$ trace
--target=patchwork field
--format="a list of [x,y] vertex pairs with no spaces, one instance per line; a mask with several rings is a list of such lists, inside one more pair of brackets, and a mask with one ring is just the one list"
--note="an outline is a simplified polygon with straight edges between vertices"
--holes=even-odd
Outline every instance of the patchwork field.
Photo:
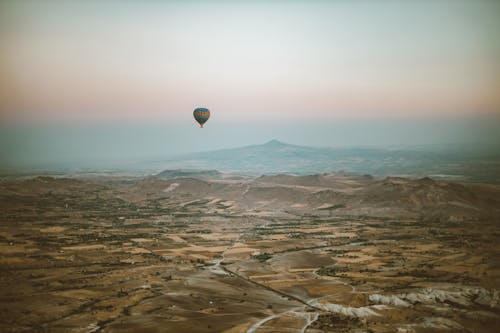
[[376,179],[343,175],[325,174],[302,177],[288,176],[268,176],[252,179],[199,180],[195,179],[122,178],[74,179],[44,177],[1,181],[0,189],[0,332],[255,332],[495,332],[500,322],[500,188],[492,185],[448,183],[429,179],[412,180],[400,178]]

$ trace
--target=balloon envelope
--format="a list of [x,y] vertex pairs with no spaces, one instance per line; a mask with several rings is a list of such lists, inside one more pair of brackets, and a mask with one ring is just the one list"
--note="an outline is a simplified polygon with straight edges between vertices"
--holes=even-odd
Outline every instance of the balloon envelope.
[[210,115],[210,111],[206,108],[196,108],[193,113],[195,119],[200,125],[200,127],[203,127],[204,123],[209,119]]

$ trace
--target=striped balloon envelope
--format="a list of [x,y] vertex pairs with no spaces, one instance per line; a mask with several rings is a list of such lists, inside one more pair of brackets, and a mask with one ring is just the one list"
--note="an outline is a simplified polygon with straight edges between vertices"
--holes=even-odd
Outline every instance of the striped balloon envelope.
[[209,119],[210,115],[210,111],[206,108],[205,108],[199,107],[201,108],[196,108],[193,113],[195,120],[199,123],[202,128],[206,121]]

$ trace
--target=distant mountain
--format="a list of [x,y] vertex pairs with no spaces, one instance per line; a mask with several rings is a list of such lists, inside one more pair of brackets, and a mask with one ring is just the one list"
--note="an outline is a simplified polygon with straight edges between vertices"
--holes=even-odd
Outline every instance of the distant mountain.
[[[423,147],[412,149],[347,148],[326,148],[292,145],[276,140],[272,140],[267,143],[236,148],[188,154],[162,161],[155,162],[155,167],[163,169],[181,169],[216,170],[226,173],[239,173],[256,175],[286,173],[302,175],[306,174],[323,173],[345,171],[349,173],[368,174],[383,176],[402,176],[442,178],[462,180],[490,182],[500,182],[500,153],[493,151],[476,151],[469,148],[463,150],[459,149],[454,145],[448,149],[444,146],[438,149],[434,146],[426,151]],[[174,173],[167,171],[161,176],[169,179],[173,175],[181,176],[178,170]]]

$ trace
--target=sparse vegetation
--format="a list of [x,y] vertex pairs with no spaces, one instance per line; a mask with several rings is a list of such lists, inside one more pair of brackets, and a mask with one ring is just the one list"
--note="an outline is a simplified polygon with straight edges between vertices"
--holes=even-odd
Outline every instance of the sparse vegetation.
[[252,256],[252,258],[257,260],[261,262],[264,262],[272,258],[272,255],[267,253],[262,253],[264,254],[260,254]]
[[[391,198],[377,196],[382,182],[375,179],[351,179],[357,190],[344,209],[326,214],[312,196],[295,207],[279,196],[270,201],[258,197],[244,201],[224,204],[224,214],[218,201],[228,188],[234,191],[254,186],[251,180],[244,186],[233,187],[221,182],[212,187],[207,179],[202,185],[191,179],[177,188],[188,189],[189,193],[163,192],[166,187],[162,180],[107,182],[105,187],[89,182],[67,182],[54,179],[44,179],[43,187],[30,180],[0,182],[2,204],[0,241],[2,268],[1,298],[5,303],[0,312],[0,331],[7,331],[43,325],[49,330],[93,329],[96,321],[102,331],[117,331],[130,324],[154,323],[158,317],[180,332],[192,321],[192,314],[198,312],[206,330],[224,331],[240,324],[248,312],[249,324],[259,317],[284,314],[302,319],[320,315],[311,328],[336,332],[373,329],[389,330],[395,325],[418,324],[417,318],[425,318],[429,312],[425,306],[404,307],[388,306],[382,316],[368,316],[361,320],[353,314],[341,315],[334,311],[378,311],[369,295],[383,292],[387,302],[394,301],[393,295],[414,292],[417,285],[462,288],[494,290],[499,277],[495,268],[500,234],[494,220],[487,217],[449,222],[419,222],[419,214],[427,213],[429,208],[394,205]],[[493,319],[461,316],[469,311],[496,312],[497,308],[489,303],[470,305],[448,303],[443,318],[454,320],[459,317],[461,325],[486,331],[496,326]],[[489,214],[499,207],[494,197],[484,211]],[[262,327],[271,332],[278,320],[269,320]],[[318,308],[331,303],[341,307],[323,311]],[[411,180],[388,180],[387,182],[403,182],[412,185]],[[302,178],[301,192],[307,193],[307,187]],[[479,214],[477,210],[463,210],[471,215]],[[357,206],[359,196],[368,201]],[[199,186],[206,186],[208,192],[198,191]],[[435,184],[424,180],[422,187]],[[232,316],[236,308],[241,316]],[[310,192],[318,191],[316,184]],[[391,216],[395,211],[402,216]]]

